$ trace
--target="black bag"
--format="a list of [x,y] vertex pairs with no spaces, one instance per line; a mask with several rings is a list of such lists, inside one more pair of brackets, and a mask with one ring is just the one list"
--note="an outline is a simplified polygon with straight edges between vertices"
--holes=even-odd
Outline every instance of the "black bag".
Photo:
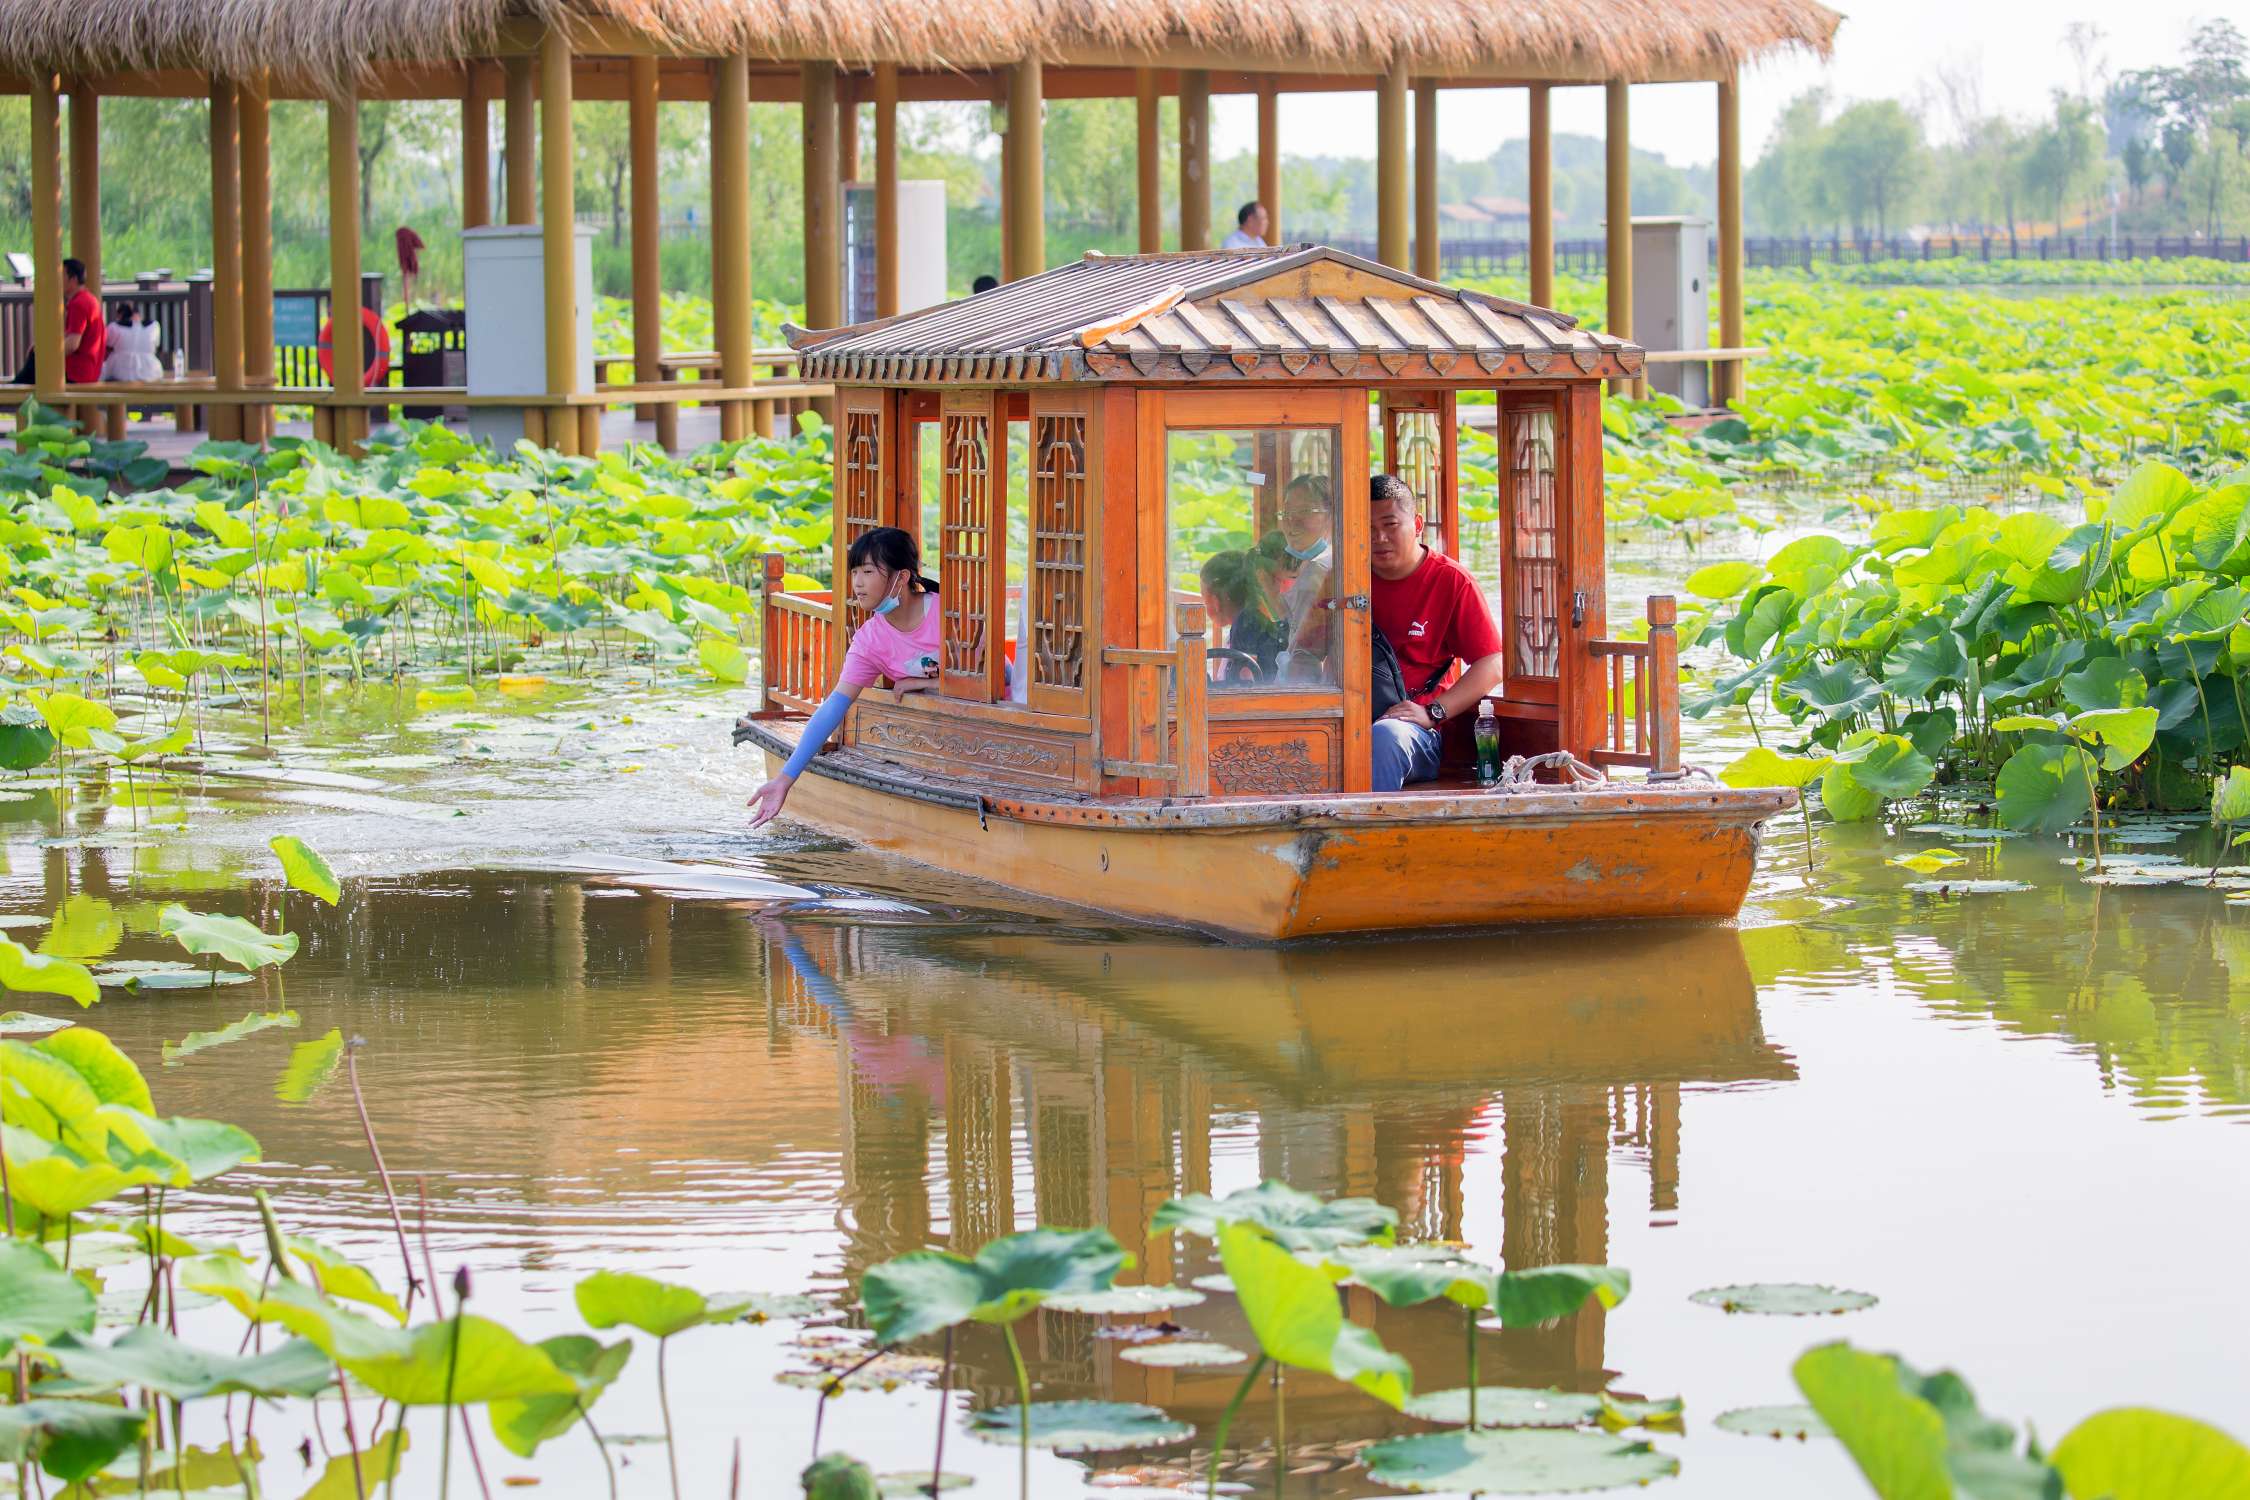
[[[1401,665],[1394,648],[1380,629],[1371,625],[1371,709],[1373,718],[1379,719],[1410,696],[1405,688]],[[1444,679],[1448,666],[1441,664],[1414,697],[1425,696],[1435,690]]]

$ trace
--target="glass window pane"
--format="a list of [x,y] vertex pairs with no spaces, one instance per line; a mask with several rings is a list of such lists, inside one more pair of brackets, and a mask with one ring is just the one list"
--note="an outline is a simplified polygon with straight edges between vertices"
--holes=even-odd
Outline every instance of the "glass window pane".
[[1337,522],[1332,485],[1339,461],[1340,431],[1334,428],[1175,430],[1167,434],[1167,498],[1172,601],[1204,603],[1212,690],[1222,692],[1335,686],[1341,642],[1334,605],[1339,593],[1333,542]]

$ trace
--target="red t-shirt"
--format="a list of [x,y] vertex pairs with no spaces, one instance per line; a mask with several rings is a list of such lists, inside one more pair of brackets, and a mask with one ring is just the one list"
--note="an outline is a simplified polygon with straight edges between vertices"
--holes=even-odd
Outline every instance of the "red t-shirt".
[[1413,573],[1400,581],[1371,577],[1372,621],[1390,643],[1399,660],[1402,682],[1410,695],[1423,699],[1422,686],[1456,660],[1472,662],[1502,651],[1501,637],[1474,577],[1456,560],[1432,549]]
[[83,287],[66,300],[64,312],[64,334],[82,334],[78,348],[65,356],[64,373],[66,383],[94,383],[100,380],[106,354],[106,326],[100,302],[90,290]]

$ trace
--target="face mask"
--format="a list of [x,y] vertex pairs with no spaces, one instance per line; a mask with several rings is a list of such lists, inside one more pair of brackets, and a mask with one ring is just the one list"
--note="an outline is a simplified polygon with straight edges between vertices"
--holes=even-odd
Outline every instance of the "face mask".
[[885,598],[872,612],[873,617],[881,617],[889,614],[899,607],[903,600],[894,595]]
[[1284,551],[1293,558],[1301,562],[1317,561],[1329,552],[1330,544],[1328,538],[1323,538],[1309,548],[1301,549],[1284,542]]

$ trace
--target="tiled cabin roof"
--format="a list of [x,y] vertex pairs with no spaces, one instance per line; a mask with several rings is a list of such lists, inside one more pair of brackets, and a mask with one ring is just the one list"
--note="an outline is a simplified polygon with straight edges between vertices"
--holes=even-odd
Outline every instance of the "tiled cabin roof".
[[1222,383],[1251,379],[1365,382],[1398,379],[1610,378],[1639,372],[1644,351],[1625,340],[1583,329],[1567,314],[1420,279],[1321,245],[1274,249],[1086,258],[988,292],[894,318],[828,331],[788,330],[805,379],[864,384],[1037,383],[1105,380]]

